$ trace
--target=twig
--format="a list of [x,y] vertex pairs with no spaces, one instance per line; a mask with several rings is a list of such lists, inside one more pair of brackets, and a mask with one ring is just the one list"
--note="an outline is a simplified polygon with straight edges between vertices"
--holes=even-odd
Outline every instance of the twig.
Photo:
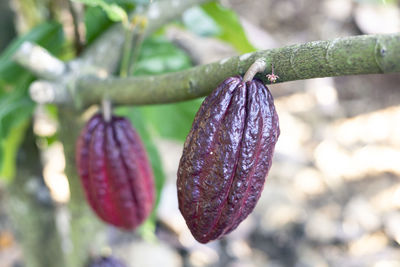
[[132,24],[125,29],[125,37],[123,46],[123,50],[121,60],[120,77],[124,78],[128,76],[129,70],[129,65],[133,43],[133,37],[136,26]]
[[102,111],[103,117],[106,122],[109,122],[111,120],[112,114],[112,104],[110,100],[106,97],[102,99]]
[[135,34],[134,33],[133,43],[134,43],[130,56],[128,71],[129,74],[132,74],[134,70],[135,65],[138,59],[139,54],[142,44],[144,40],[144,35],[147,25],[147,18],[145,17],[140,17],[138,23],[138,28]]
[[140,15],[136,15],[126,27],[125,32],[125,37],[122,56],[121,62],[120,77],[126,77],[132,74],[133,66],[138,56],[144,36],[144,32],[146,28],[147,24],[147,17]]
[[266,62],[262,59],[257,59],[249,68],[245,74],[243,78],[243,81],[246,82],[253,80],[254,77],[257,73],[264,72],[266,68]]
[[76,50],[76,54],[78,55],[82,52],[84,47],[80,33],[79,28],[79,21],[78,14],[76,8],[74,4],[71,0],[68,0],[68,5],[71,16],[72,16],[74,33],[74,45]]

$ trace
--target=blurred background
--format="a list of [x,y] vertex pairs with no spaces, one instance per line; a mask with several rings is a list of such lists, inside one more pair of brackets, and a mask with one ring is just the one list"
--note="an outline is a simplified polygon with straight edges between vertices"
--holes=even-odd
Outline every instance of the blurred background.
[[[233,232],[221,240],[202,245],[193,239],[177,207],[176,188],[176,173],[185,137],[202,99],[176,104],[148,106],[138,108],[122,107],[115,111],[130,117],[142,135],[146,129],[146,139],[151,139],[153,149],[157,150],[157,175],[165,178],[155,222],[155,231],[144,228],[135,233],[122,232],[112,227],[105,227],[104,236],[108,245],[98,249],[109,251],[133,267],[198,267],[219,266],[238,267],[343,266],[400,267],[400,74],[337,77],[289,82],[269,86],[280,118],[281,135],[277,144],[273,164],[260,199],[253,213]],[[400,31],[400,5],[399,1],[359,0],[261,0],[255,1],[223,0],[219,5],[215,4],[189,9],[179,18],[143,42],[133,75],[147,75],[176,71],[258,49],[267,49],[316,40],[324,40],[360,34],[393,33]],[[0,0],[0,54],[18,36],[22,36],[45,21],[56,20],[60,22],[62,29],[54,28],[52,34],[43,41],[55,45],[54,32],[61,30],[64,36],[59,46],[47,48],[63,60],[71,60],[79,54],[70,7],[65,0]],[[67,214],[66,209],[70,195],[67,178],[64,173],[65,163],[62,146],[57,137],[58,124],[56,107],[35,106],[33,104],[35,141],[40,150],[44,181],[50,190],[50,196],[56,205],[56,219],[58,231],[62,237]],[[7,179],[2,179],[0,189],[0,267],[24,266],[24,255],[6,204]],[[84,9],[82,5],[76,5],[77,15],[83,16],[78,30],[86,37],[83,43],[87,45],[112,24],[101,9],[94,7]],[[15,154],[8,138],[2,144],[3,155]],[[14,84],[7,81],[0,85],[5,92]],[[2,177],[11,176],[12,170],[3,168]]]

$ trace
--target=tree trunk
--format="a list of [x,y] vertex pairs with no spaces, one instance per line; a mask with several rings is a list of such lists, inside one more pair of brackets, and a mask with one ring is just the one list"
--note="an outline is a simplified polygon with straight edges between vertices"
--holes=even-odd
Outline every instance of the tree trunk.
[[30,126],[18,155],[17,164],[17,175],[8,187],[7,206],[11,221],[13,224],[17,237],[21,244],[24,252],[23,256],[24,266],[29,267],[39,267],[50,266],[65,267],[64,263],[59,234],[58,234],[55,221],[55,207],[53,203],[48,189],[44,183],[42,175],[42,167],[39,152],[36,146],[35,139],[32,130]]
[[68,250],[65,254],[67,263],[65,267],[83,267],[88,258],[88,256],[99,251],[105,242],[103,226],[89,208],[85,199],[75,165],[75,143],[80,131],[82,124],[80,119],[80,114],[72,110],[64,108],[59,108],[60,138],[63,144],[66,163],[66,173],[69,181],[71,196],[69,204],[70,219],[69,240],[70,245]]

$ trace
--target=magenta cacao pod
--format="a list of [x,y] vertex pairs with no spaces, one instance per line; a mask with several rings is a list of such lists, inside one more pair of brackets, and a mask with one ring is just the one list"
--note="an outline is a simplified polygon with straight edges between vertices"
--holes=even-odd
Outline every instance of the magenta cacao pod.
[[275,109],[272,95],[264,84],[257,80],[244,83],[241,77],[230,77],[223,82],[205,99],[196,115],[190,132],[186,140],[180,162],[177,181],[179,208],[194,238],[203,244],[219,238],[235,229],[253,210],[262,192],[265,180],[270,168],[275,145],[280,134],[278,116]]
[[126,265],[122,263],[122,261],[112,257],[100,257],[98,258],[92,259],[87,266],[88,267],[126,267]]
[[76,151],[76,161],[78,170],[87,200],[92,208],[99,217],[106,222],[123,229],[132,230],[142,223],[150,215],[154,202],[154,182],[152,170],[144,147],[139,136],[126,118],[113,116],[109,122],[105,121],[101,114],[96,114],[88,121],[77,142]]

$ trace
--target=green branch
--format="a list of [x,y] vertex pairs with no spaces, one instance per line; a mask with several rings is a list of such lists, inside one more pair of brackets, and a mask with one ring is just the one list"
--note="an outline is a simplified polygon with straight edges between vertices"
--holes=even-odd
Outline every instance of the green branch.
[[[15,58],[22,65],[27,67],[45,79],[53,80],[60,76],[65,77],[65,81],[57,84],[43,81],[34,83],[31,88],[31,95],[34,100],[43,103],[53,103],[85,107],[92,104],[99,104],[106,94],[114,104],[121,105],[167,103],[187,100],[207,95],[222,81],[229,76],[243,75],[252,63],[259,58],[268,63],[265,72],[256,76],[267,83],[266,74],[271,72],[271,63],[275,68],[275,73],[280,77],[276,82],[281,82],[322,77],[327,77],[347,75],[400,72],[400,34],[389,34],[387,35],[369,35],[341,38],[329,41],[318,41],[250,53],[222,60],[218,62],[200,66],[180,72],[154,76],[119,78],[115,77],[99,78],[97,71],[87,72],[79,68],[72,68],[78,72],[68,75],[64,74],[65,67],[55,68],[25,59],[38,58],[32,55],[42,49],[24,49],[28,45],[23,45]],[[99,52],[96,48],[89,51],[94,55]],[[103,62],[92,67],[105,66]],[[49,63],[51,55],[47,55]],[[58,69],[63,70],[54,73]]]
[[155,76],[120,78],[113,77],[102,79],[95,77],[82,77],[77,80],[77,87],[75,99],[83,106],[100,103],[103,95],[107,93],[113,103],[122,105],[166,103],[187,100],[207,95],[222,81],[229,76],[242,75],[255,60],[260,58],[265,60],[268,66],[266,72],[257,77],[267,82],[265,74],[271,71],[271,64],[274,64],[276,74],[280,77],[277,82],[281,82],[322,77],[363,74],[400,72],[400,34],[391,34],[389,35],[368,35],[343,38],[327,41],[317,41],[275,49],[260,51],[230,58],[209,64],[200,66],[181,72]]

